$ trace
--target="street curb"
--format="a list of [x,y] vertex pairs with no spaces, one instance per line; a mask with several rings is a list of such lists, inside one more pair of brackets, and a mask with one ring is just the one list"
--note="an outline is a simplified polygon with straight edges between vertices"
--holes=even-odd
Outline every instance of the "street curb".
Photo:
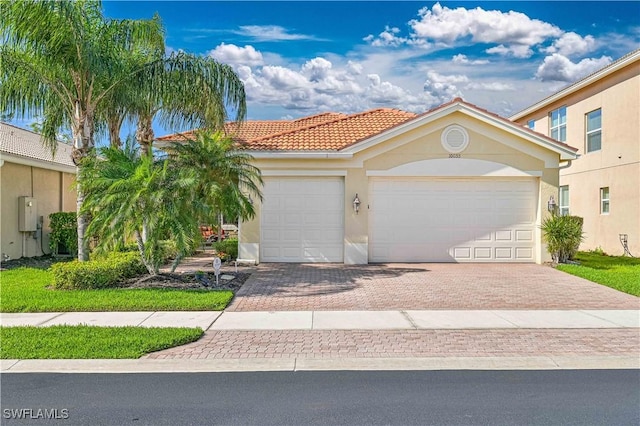
[[640,369],[640,359],[636,356],[535,356],[531,357],[440,357],[418,358],[331,358],[325,359],[311,358],[233,359],[136,359],[114,360],[108,359],[86,360],[0,360],[0,370],[3,373],[190,373],[223,372],[282,371],[345,371],[432,370],[557,370],[580,369]]

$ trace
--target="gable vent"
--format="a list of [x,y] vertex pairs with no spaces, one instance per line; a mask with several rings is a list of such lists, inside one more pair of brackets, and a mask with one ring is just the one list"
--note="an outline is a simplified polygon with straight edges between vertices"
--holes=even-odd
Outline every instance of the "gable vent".
[[441,142],[444,149],[450,153],[459,153],[465,150],[469,143],[469,139],[467,131],[462,127],[458,125],[450,125],[443,130],[441,137]]

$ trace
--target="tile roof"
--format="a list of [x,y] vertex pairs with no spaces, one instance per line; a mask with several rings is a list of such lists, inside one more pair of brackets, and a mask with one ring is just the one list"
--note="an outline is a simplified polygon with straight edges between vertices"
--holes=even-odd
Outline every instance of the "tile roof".
[[[453,105],[457,104],[504,123],[564,149],[576,152],[575,148],[532,130],[527,127],[465,101],[460,97],[420,114],[411,113],[395,109],[381,108],[354,114],[325,113],[293,120],[257,121],[248,121],[238,124],[229,122],[224,130],[233,137],[242,148],[254,151],[339,151],[377,135],[390,130],[399,125],[434,114]],[[179,141],[193,136],[194,131],[158,137],[157,141]]]
[[44,145],[40,134],[20,128],[4,122],[0,122],[0,153],[5,153],[50,164],[75,167],[71,158],[72,146],[61,142],[57,142],[57,150],[55,155],[52,154],[50,148]]
[[[295,120],[249,121],[241,123],[228,123],[225,127],[226,133],[231,135],[244,149],[268,151],[335,151],[372,136],[413,118],[416,114],[393,109],[381,108],[351,115],[329,112],[301,118]],[[178,141],[193,137],[194,131],[158,137],[157,141]]]

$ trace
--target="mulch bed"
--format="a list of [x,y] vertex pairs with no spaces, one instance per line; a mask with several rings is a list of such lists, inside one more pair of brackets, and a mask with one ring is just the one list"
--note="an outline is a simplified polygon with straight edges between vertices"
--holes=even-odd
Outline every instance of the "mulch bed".
[[[162,273],[154,276],[148,275],[133,278],[125,281],[119,285],[119,288],[129,288],[133,289],[144,288],[190,289],[209,290],[230,290],[235,292],[241,287],[252,273],[242,271],[236,272],[231,271],[227,272],[222,269],[217,285],[214,273],[202,275],[204,279],[198,280],[194,273]],[[1,270],[8,270],[23,267],[42,269],[47,269],[54,263],[62,261],[68,261],[72,258],[61,258],[50,256],[41,256],[39,257],[26,257],[7,261],[1,263]],[[232,279],[222,279],[222,275],[232,276]],[[207,282],[206,286],[203,281]]]
[[7,270],[14,269],[22,267],[34,268],[39,269],[47,269],[54,263],[65,261],[69,261],[73,259],[70,257],[56,257],[49,255],[34,257],[24,257],[17,259],[13,259],[6,261],[1,262],[0,270]]
[[[207,284],[203,283],[204,280],[198,280],[194,273],[164,273],[153,276],[148,275],[146,276],[133,278],[121,283],[120,288],[156,288],[179,289],[221,290],[230,290],[235,292],[241,287],[251,274],[244,272],[223,273],[221,273],[217,285],[214,274],[204,274]],[[222,279],[223,274],[234,278],[231,279]]]

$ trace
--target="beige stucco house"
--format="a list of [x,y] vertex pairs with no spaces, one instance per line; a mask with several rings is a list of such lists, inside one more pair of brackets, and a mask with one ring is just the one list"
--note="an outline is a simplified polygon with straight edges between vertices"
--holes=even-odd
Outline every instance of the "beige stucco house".
[[[239,240],[239,257],[260,262],[343,262],[347,264],[364,264],[374,262],[523,262],[540,263],[550,259],[543,243],[539,226],[547,211],[548,199],[557,196],[560,164],[576,158],[576,149],[458,99],[420,115],[389,109],[378,109],[350,115],[330,113],[294,120],[245,122],[234,134],[240,145],[252,154],[264,177],[263,202],[256,201],[257,214],[253,220],[240,223]],[[180,140],[179,135],[169,135],[159,141]]]
[[600,248],[613,256],[625,253],[620,239],[626,236],[630,253],[640,257],[640,50],[636,50],[605,67],[514,115],[510,119],[563,142],[577,149],[580,157],[560,170],[559,204],[561,212],[584,217],[585,240],[580,248],[587,250]]
[[2,260],[38,256],[49,253],[49,213],[76,210],[76,197],[73,185],[76,171],[70,155],[71,146],[58,142],[56,154],[52,155],[51,150],[43,145],[40,135],[5,123],[0,123],[0,243]]

